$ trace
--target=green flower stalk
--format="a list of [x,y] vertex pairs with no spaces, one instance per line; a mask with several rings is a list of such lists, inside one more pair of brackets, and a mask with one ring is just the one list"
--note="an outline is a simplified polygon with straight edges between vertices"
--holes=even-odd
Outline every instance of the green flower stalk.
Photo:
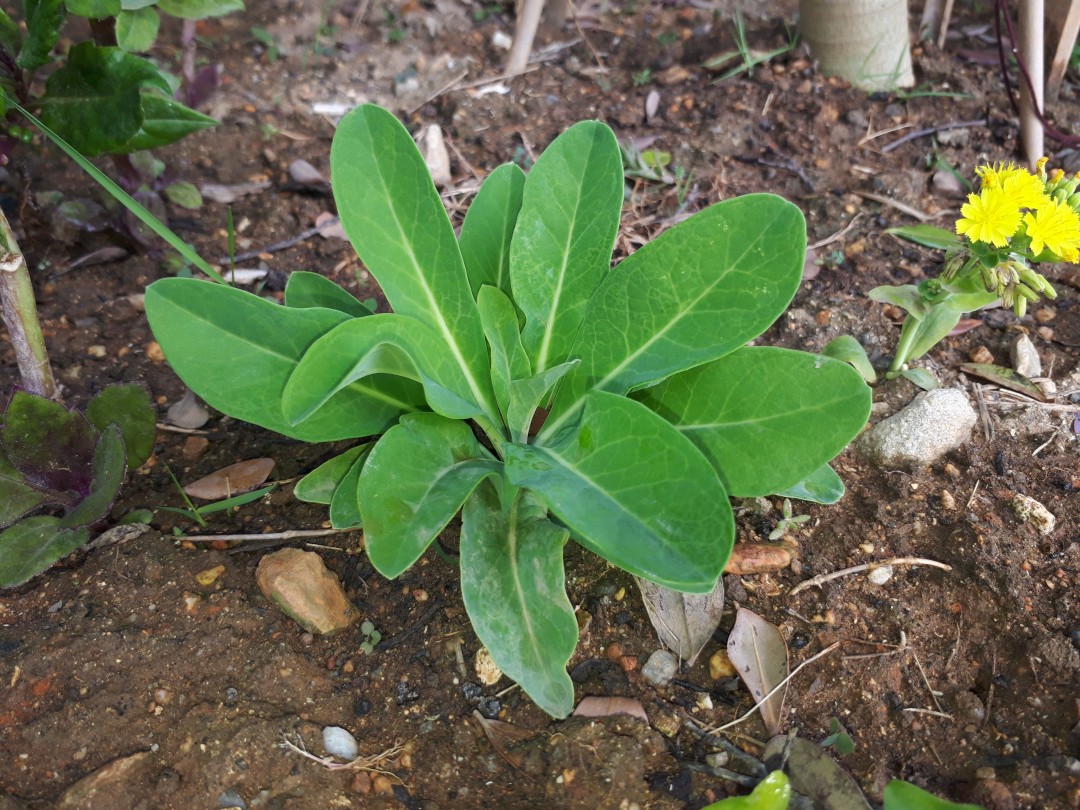
[[6,216],[0,211],[0,303],[4,321],[10,334],[24,388],[33,393],[52,399],[57,398],[57,388],[54,380],[37,314],[35,298],[25,259],[18,245]]
[[1067,178],[1061,170],[1046,173],[1047,158],[1042,158],[1033,173],[1009,163],[986,164],[975,169],[982,188],[968,196],[955,227],[955,242],[948,248],[942,274],[917,286],[879,287],[870,292],[871,299],[898,305],[907,312],[894,358],[885,378],[891,379],[908,374],[910,363],[930,350],[954,328],[962,314],[998,301],[1022,319],[1031,303],[1058,297],[1054,287],[1033,265],[1045,262],[1080,263],[1080,174]]

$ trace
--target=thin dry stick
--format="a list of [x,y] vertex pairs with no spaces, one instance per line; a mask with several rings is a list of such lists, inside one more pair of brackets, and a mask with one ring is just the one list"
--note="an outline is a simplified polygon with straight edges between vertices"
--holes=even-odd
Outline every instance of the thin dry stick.
[[163,423],[156,423],[156,428],[163,431],[189,435],[208,435],[210,431],[198,429],[189,429]]
[[914,125],[907,123],[872,132],[868,129],[867,134],[857,142],[857,146],[862,146],[882,136],[906,129],[909,129]]
[[831,235],[808,246],[808,250],[816,250],[842,238],[853,228],[862,215],[859,211],[845,227]]
[[984,396],[984,387],[978,383],[973,383],[979,412],[983,427],[985,440],[989,443],[994,439],[994,428],[987,409],[987,402]]
[[859,573],[890,565],[924,565],[936,567],[946,571],[951,571],[952,567],[938,561],[923,558],[907,557],[899,557],[872,563],[863,564],[825,574],[818,575],[797,585],[790,591],[790,595],[794,595],[811,587],[820,586],[829,581],[853,574]]
[[962,625],[963,621],[962,618],[958,621],[957,628],[956,638],[950,654],[945,663],[944,669],[947,671],[951,668],[951,665],[958,651],[961,638]]
[[268,540],[286,541],[295,539],[323,537],[350,532],[359,531],[358,527],[348,529],[302,530],[290,530],[276,533],[256,534],[192,535],[179,535],[174,539],[185,540],[192,542],[243,541]]
[[383,765],[404,751],[403,746],[397,745],[378,754],[366,757],[359,757],[347,762],[336,762],[331,756],[319,757],[307,751],[303,743],[303,738],[298,736],[300,745],[293,743],[286,735],[282,734],[285,747],[294,752],[321,765],[329,770],[337,770],[354,769],[383,774],[398,780],[404,784],[397,775],[378,766]]
[[723,725],[707,730],[707,734],[716,734],[741,723],[753,714],[772,696],[782,688],[803,668],[837,648],[841,642],[835,642],[808,659],[794,669],[759,701],[755,706],[740,717]]
[[927,676],[915,649],[912,646],[911,651],[912,655],[923,682],[939,712],[943,710],[937,698],[938,693],[934,690],[930,684]]
[[953,719],[952,715],[944,712],[921,708],[910,707],[901,709],[902,712],[925,714],[952,720]]
[[898,210],[922,222],[926,222],[939,217],[949,212],[941,212],[931,215],[889,197],[869,192],[855,191],[854,193],[863,198],[878,202]]
[[965,507],[966,509],[970,509],[975,497],[981,483],[981,480],[977,480],[970,495]]
[[954,129],[984,126],[989,122],[986,118],[968,121],[956,122],[918,130],[909,133],[891,142],[881,149],[882,153],[887,153],[893,151],[901,145],[910,141],[918,138],[936,134],[943,131]]

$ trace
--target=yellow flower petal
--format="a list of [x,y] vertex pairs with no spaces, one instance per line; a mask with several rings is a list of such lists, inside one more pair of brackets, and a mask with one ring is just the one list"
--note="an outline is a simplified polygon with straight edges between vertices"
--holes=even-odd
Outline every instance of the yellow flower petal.
[[1080,260],[1080,215],[1065,203],[1052,201],[1037,210],[1024,216],[1028,236],[1031,238],[1031,253],[1036,256],[1046,248],[1069,262],[1076,263]]
[[956,223],[956,232],[961,235],[966,235],[970,240],[988,243],[998,247],[1006,246],[1021,224],[1021,212],[1001,187],[986,187],[978,195],[970,194],[967,202],[961,208],[962,218]]

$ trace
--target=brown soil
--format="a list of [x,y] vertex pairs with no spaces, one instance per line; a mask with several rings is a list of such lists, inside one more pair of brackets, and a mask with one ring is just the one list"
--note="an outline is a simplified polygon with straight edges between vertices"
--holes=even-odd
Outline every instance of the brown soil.
[[[359,632],[313,639],[266,601],[253,581],[262,547],[210,548],[173,539],[173,529],[204,530],[157,510],[153,532],[66,561],[20,590],[0,596],[0,795],[0,808],[53,806],[74,782],[110,766],[97,797],[61,806],[103,808],[332,808],[699,808],[738,789],[690,767],[710,752],[681,727],[687,716],[713,726],[746,712],[749,694],[730,680],[712,681],[706,661],[725,633],[673,685],[654,689],[633,666],[659,646],[630,579],[575,547],[568,553],[569,595],[588,625],[571,665],[580,697],[597,694],[636,697],[651,720],[551,721],[507,682],[479,688],[472,666],[478,646],[462,606],[454,565],[432,551],[398,582],[376,576],[350,536],[330,537],[324,555],[384,640],[368,655]],[[172,173],[200,184],[270,180],[270,189],[232,204],[242,251],[262,248],[306,230],[333,201],[321,191],[291,186],[285,167],[299,157],[326,171],[333,124],[313,111],[313,103],[375,101],[394,108],[412,128],[435,121],[446,130],[460,187],[508,159],[527,160],[573,121],[601,117],[624,139],[650,137],[692,175],[685,189],[641,182],[631,187],[619,249],[632,250],[681,212],[745,192],[776,191],[804,208],[812,242],[844,232],[816,254],[820,263],[767,340],[815,351],[837,334],[854,334],[877,360],[887,360],[899,331],[866,291],[938,272],[934,255],[882,233],[913,219],[857,192],[883,194],[949,222],[959,204],[930,184],[936,158],[969,176],[977,163],[1014,158],[1018,130],[995,70],[961,55],[989,49],[974,11],[962,10],[947,49],[917,48],[919,87],[940,95],[871,96],[817,74],[801,48],[720,83],[700,63],[734,46],[731,15],[668,2],[610,4],[544,39],[561,45],[535,70],[490,93],[450,85],[496,74],[504,56],[490,41],[513,23],[503,11],[476,22],[471,13],[487,6],[454,2],[323,4],[278,0],[200,27],[206,54],[224,64],[225,85],[208,105],[222,125],[162,152]],[[797,506],[813,518],[798,531],[796,570],[728,580],[728,596],[781,626],[796,664],[838,640],[842,644],[794,677],[785,706],[787,727],[818,741],[837,717],[857,745],[841,762],[875,801],[890,778],[905,778],[951,799],[997,808],[1080,808],[1078,705],[1080,678],[1080,472],[1071,411],[1004,405],[988,390],[988,411],[967,447],[917,474],[882,472],[848,451],[837,462],[849,494],[835,507]],[[128,297],[168,272],[154,255],[67,271],[70,262],[113,237],[53,228],[47,212],[22,207],[23,248],[32,260],[52,358],[70,403],[81,403],[110,380],[145,380],[163,410],[184,388],[157,353],[144,317]],[[240,459],[270,455],[282,480],[302,474],[333,454],[215,415],[201,457],[185,460],[185,435],[161,431],[154,460],[132,476],[114,512],[181,504],[165,465],[185,482]],[[1070,407],[1080,340],[1080,298],[1061,267],[1058,301],[1021,321],[991,310],[975,330],[947,340],[924,361],[948,384],[975,390],[956,368],[980,344],[1004,365],[1014,336],[1028,332]],[[316,237],[244,263],[271,267],[270,292],[293,269],[316,269],[364,297],[375,292],[346,243]],[[257,504],[214,516],[206,532],[260,532],[324,527],[325,511],[295,502],[286,484]],[[331,771],[282,747],[286,738],[321,755],[321,727],[340,725],[355,733],[365,757],[405,746],[368,770]],[[50,151],[28,154],[11,186],[87,195],[86,182]],[[893,556],[926,557],[953,568],[903,567],[883,586],[853,574],[791,597],[790,590],[807,577]],[[762,51],[785,45],[795,3],[744,4],[748,41]],[[210,202],[196,215],[174,210],[174,224],[212,261],[225,250],[225,208]],[[476,709],[537,733],[533,740],[497,752],[472,714]],[[1036,498],[1058,517],[1056,531],[1042,537],[1008,506],[1013,491]],[[917,389],[902,380],[876,387],[875,421],[909,401]],[[912,130],[981,118],[990,123],[912,140],[889,152],[885,145]],[[740,517],[739,539],[761,539],[776,526],[776,513]],[[1066,130],[1080,119],[1076,91],[1068,82],[1052,113]],[[758,754],[765,730],[756,717],[737,727],[737,743]],[[250,34],[253,25],[269,30],[281,45],[276,61]],[[195,576],[220,564],[225,571],[207,586]],[[16,373],[9,345],[0,356],[9,382]],[[646,98],[659,93],[658,112],[646,122]],[[448,198],[459,217],[468,196]]]

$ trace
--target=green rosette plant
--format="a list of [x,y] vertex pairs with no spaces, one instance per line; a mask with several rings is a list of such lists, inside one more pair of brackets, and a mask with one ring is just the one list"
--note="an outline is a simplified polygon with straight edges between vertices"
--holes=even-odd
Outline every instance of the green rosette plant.
[[297,484],[298,497],[327,504],[335,527],[362,526],[371,563],[390,579],[409,569],[460,511],[461,594],[475,631],[498,665],[545,711],[562,718],[573,708],[573,686],[565,668],[577,642],[578,628],[565,586],[564,547],[569,538],[633,575],[688,593],[712,591],[733,546],[734,522],[729,499],[780,493],[831,503],[844,489],[828,463],[858,433],[869,415],[870,390],[847,363],[799,351],[748,345],[786,309],[800,283],[806,241],[803,215],[776,195],[756,194],[720,202],[693,215],[611,268],[624,191],[619,143],[602,122],[579,122],[554,141],[526,175],[508,163],[486,178],[457,237],[413,139],[391,113],[364,105],[341,120],[331,151],[332,181],[341,221],[360,257],[380,285],[394,312],[374,314],[317,273],[293,273],[281,305],[224,285],[193,279],[165,278],[147,288],[146,309],[153,332],[178,375],[207,402],[227,414],[308,442],[375,437],[326,462]]

